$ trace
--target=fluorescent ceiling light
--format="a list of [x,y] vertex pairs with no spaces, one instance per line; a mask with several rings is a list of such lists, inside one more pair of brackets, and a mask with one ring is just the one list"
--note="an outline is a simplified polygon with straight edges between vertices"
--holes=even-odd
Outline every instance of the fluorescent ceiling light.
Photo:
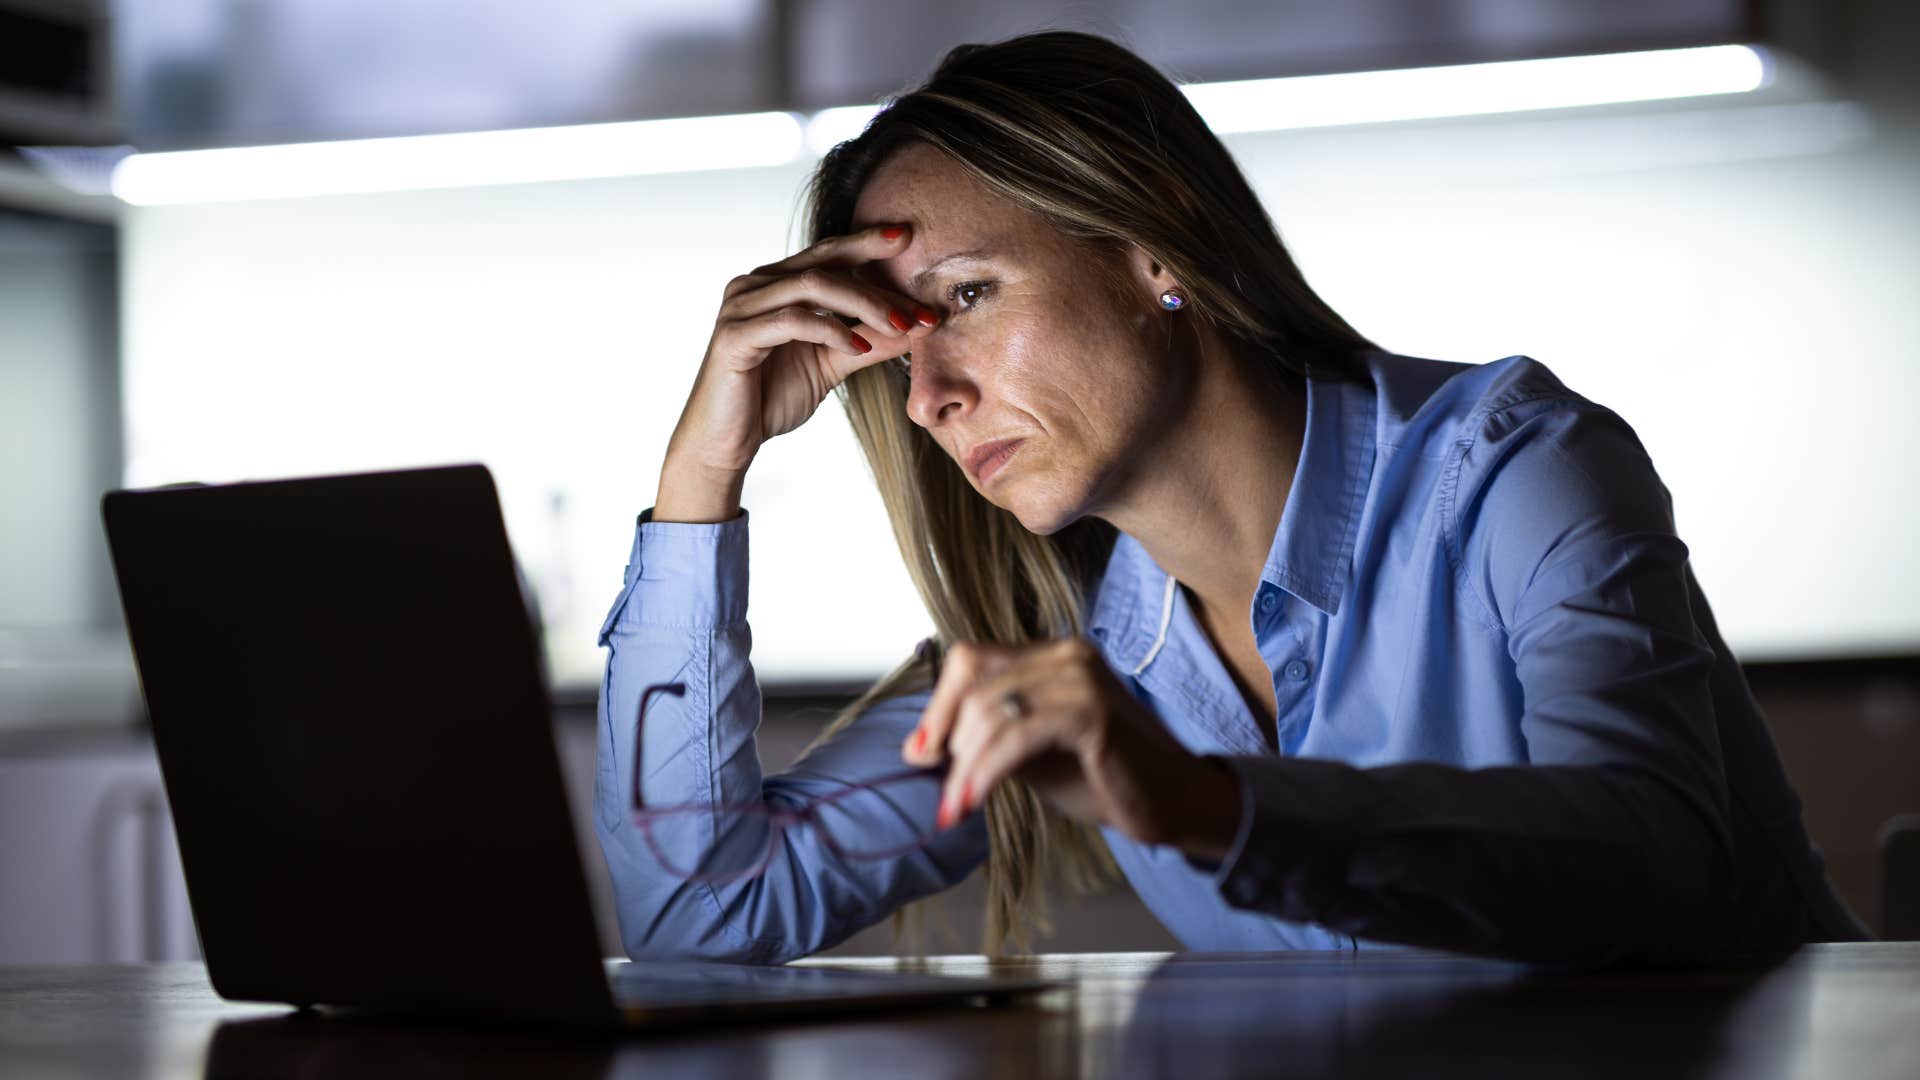
[[544,128],[139,154],[120,162],[112,177],[112,193],[127,202],[141,205],[262,199],[563,180],[774,165],[792,161],[800,151],[802,131],[797,117],[787,112],[761,113]]
[[[868,105],[823,110],[806,119],[784,112],[132,155],[115,168],[111,190],[124,201],[141,205],[262,199],[561,180],[776,165],[792,162],[804,151],[817,156],[860,131],[880,108]],[[1229,134],[1502,113],[1751,92],[1769,84],[1771,64],[1763,51],[1742,44],[1669,50],[1189,85],[1182,89],[1216,133]]]
[[[1743,93],[1763,88],[1771,79],[1770,64],[1762,50],[1741,44],[1654,51],[1186,85],[1182,89],[1216,135],[1502,113]],[[881,108],[865,105],[829,109],[813,114],[806,126],[806,146],[815,156],[858,134]]]
[[1768,84],[1770,68],[1762,51],[1742,44],[1681,49],[1189,85],[1184,91],[1211,128],[1221,134],[1425,119],[1744,93]]

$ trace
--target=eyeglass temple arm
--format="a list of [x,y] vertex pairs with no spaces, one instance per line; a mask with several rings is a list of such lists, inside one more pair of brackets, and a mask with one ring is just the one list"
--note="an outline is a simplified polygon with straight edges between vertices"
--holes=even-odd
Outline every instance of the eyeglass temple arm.
[[650,684],[642,693],[636,716],[633,749],[632,803],[635,810],[645,809],[641,791],[641,740],[645,716],[652,699],[656,694],[665,693],[678,697],[685,695],[685,683]]

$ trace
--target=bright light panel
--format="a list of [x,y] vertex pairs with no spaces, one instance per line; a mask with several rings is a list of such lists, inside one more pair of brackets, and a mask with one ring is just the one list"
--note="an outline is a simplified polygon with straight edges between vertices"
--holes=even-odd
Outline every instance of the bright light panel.
[[[879,109],[864,105],[823,110],[806,119],[780,112],[561,127],[131,155],[114,171],[112,190],[121,200],[138,205],[233,201],[654,174],[787,164],[804,152],[817,156],[858,133]],[[1190,85],[1185,93],[1218,134],[1229,134],[1536,110],[1740,93],[1766,86],[1770,68],[1764,52],[1745,45],[1724,46]]]
[[801,149],[801,127],[795,115],[784,112],[761,113],[574,126],[142,154],[123,160],[114,171],[112,193],[135,205],[234,201],[583,179],[776,165],[792,161]]
[[1190,85],[1184,91],[1215,133],[1224,134],[1437,118],[1685,98],[1749,92],[1767,85],[1769,67],[1761,51],[1741,44],[1682,49]]

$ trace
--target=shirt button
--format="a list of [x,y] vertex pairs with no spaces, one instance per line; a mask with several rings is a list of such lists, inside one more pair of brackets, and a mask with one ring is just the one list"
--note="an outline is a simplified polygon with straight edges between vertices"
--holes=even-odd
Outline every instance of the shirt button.
[[1091,634],[1093,638],[1103,643],[1107,640],[1107,630],[1103,627],[1096,627],[1091,630]]
[[1285,664],[1284,671],[1287,678],[1296,682],[1306,681],[1309,674],[1309,667],[1304,661],[1295,659]]
[[1258,610],[1264,615],[1271,614],[1278,606],[1279,598],[1270,586],[1262,589],[1258,602]]

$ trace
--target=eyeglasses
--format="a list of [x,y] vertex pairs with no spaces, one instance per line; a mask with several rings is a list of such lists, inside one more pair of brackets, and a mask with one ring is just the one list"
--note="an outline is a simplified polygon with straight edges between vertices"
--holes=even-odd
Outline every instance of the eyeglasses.
[[816,828],[827,847],[842,858],[864,860],[894,859],[926,845],[936,835],[930,814],[915,814],[911,807],[935,805],[947,766],[902,771],[861,782],[845,782],[844,787],[792,809],[766,804],[713,804],[645,805],[641,791],[641,737],[648,708],[656,694],[684,695],[685,683],[650,684],[642,693],[636,719],[633,748],[632,817],[661,866],[674,876],[691,881],[717,883],[752,877],[765,871],[786,829],[810,826]]

